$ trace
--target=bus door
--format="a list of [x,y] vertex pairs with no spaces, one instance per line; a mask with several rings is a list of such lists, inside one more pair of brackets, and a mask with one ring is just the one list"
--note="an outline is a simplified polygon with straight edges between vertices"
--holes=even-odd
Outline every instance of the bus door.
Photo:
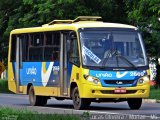
[[60,61],[60,77],[61,85],[60,83],[61,88],[60,92],[62,96],[69,96],[68,91],[69,93],[70,79],[71,79],[72,67],[74,65],[79,66],[80,63],[79,59],[78,48],[78,44],[76,34],[76,32],[70,31],[69,32],[65,32],[61,33],[61,44]]
[[15,66],[14,69],[15,67],[14,72],[15,70],[15,75],[16,89],[16,93],[20,93],[23,91],[20,89],[21,79],[20,81],[21,76],[20,76],[22,73],[22,41],[19,36],[16,36],[16,61],[14,62],[16,62],[14,66]]
[[61,32],[60,37],[60,95],[63,96],[68,96],[68,87],[67,80],[68,82],[67,77],[68,77],[67,72],[67,65],[68,59],[67,61],[67,56],[66,51],[67,53],[67,48],[66,44],[67,36],[64,32]]

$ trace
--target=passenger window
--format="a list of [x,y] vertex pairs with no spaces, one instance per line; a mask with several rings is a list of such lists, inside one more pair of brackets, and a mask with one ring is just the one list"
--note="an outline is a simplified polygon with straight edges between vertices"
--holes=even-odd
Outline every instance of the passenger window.
[[46,32],[45,35],[46,41],[46,45],[55,45],[53,46],[58,45],[59,47],[60,43],[60,33],[58,32]]
[[43,41],[44,37],[43,39],[43,33],[33,33],[35,34],[31,34],[31,42],[32,46],[42,46],[43,45]]
[[43,61],[43,44],[44,38],[43,33],[31,33],[29,36],[29,61]]
[[60,53],[60,32],[45,32],[44,35],[45,33],[45,38],[46,44],[44,48],[44,61],[59,61]]
[[21,43],[23,44],[21,44],[22,46],[22,52],[21,50],[22,54],[22,61],[27,61],[28,49],[28,41],[27,36],[29,35],[25,34],[21,34],[17,35],[12,35],[11,46],[11,61],[16,61],[16,46],[17,38],[19,38]]

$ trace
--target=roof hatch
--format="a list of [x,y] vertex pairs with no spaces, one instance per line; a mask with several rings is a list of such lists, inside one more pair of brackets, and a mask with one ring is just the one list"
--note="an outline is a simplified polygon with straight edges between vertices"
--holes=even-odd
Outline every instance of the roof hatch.
[[43,26],[47,26],[57,24],[71,24],[76,22],[85,21],[102,21],[102,17],[98,16],[80,16],[75,19],[73,20],[54,20],[50,22],[47,24],[41,25]]

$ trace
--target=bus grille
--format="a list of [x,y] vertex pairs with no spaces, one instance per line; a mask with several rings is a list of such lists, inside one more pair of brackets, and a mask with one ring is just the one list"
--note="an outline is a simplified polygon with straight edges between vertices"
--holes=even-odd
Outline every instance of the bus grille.
[[105,84],[119,85],[132,84],[134,83],[134,80],[104,80]]

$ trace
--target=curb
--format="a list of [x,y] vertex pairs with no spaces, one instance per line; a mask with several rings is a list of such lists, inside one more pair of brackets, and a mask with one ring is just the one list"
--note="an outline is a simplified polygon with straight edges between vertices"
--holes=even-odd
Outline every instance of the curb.
[[143,102],[148,103],[160,103],[160,100],[152,99],[143,99]]

